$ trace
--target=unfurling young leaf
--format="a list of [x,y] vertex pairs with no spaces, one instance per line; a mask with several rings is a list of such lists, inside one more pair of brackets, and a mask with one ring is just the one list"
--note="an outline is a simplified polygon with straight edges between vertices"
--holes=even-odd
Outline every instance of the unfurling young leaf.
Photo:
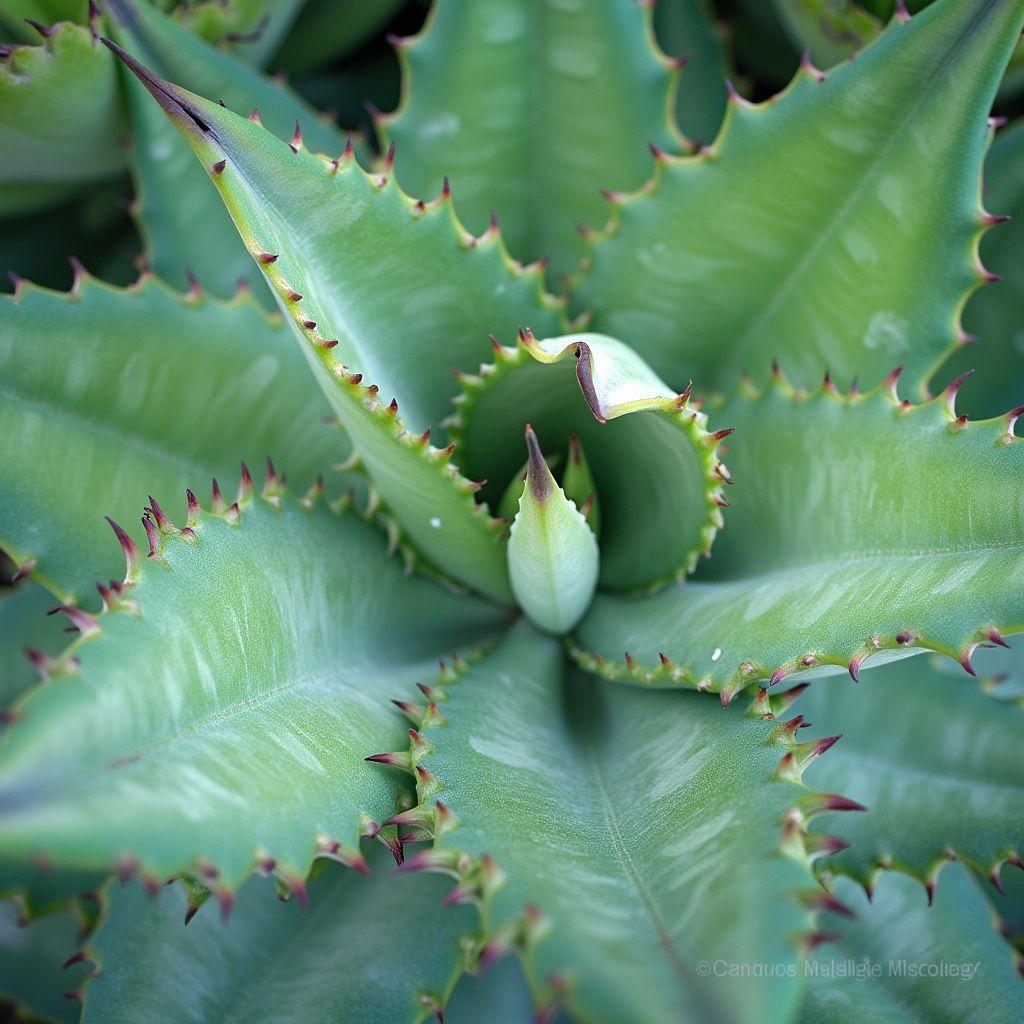
[[579,621],[592,599],[598,578],[599,554],[596,538],[584,515],[556,482],[545,460],[532,427],[526,426],[528,457],[526,477],[508,542],[509,575],[513,593],[527,617],[542,630],[558,635],[566,633]]

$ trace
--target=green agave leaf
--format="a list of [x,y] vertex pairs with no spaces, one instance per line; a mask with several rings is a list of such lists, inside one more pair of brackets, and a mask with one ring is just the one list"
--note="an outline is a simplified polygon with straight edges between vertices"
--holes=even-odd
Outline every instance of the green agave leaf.
[[69,187],[114,175],[124,166],[125,152],[119,141],[123,130],[119,104],[116,66],[89,28],[64,21],[47,30],[42,45],[5,48],[0,55],[0,148],[5,153],[0,170],[0,207],[11,206],[2,196],[12,188],[17,199],[26,186],[47,188],[53,198]]
[[0,902],[0,1014],[6,1005],[15,1011],[12,1016],[3,1019],[15,1021],[40,1018],[65,1024],[73,1024],[79,1020],[79,1007],[64,994],[73,992],[89,973],[88,964],[76,963],[64,968],[65,962],[75,954],[80,944],[82,921],[72,910],[62,910],[26,925],[14,900]]
[[605,211],[599,188],[636,188],[651,171],[646,143],[675,147],[679,142],[668,117],[678,64],[657,51],[652,24],[653,4],[623,4],[615,0],[598,0],[582,5],[528,5],[516,0],[448,0],[435,6],[422,34],[397,44],[404,75],[404,97],[397,111],[380,121],[382,138],[397,141],[399,178],[413,194],[433,194],[449,176],[469,230],[483,232],[494,210],[501,216],[508,248],[518,257],[534,259],[548,253],[554,273],[574,271],[584,248],[574,220],[592,228],[602,223]]
[[489,967],[487,971],[476,976],[464,973],[444,1009],[445,1024],[479,1024],[482,1020],[492,1024],[525,1024],[533,1020],[533,999],[519,962],[516,958],[508,957]]
[[649,588],[692,571],[700,555],[708,553],[722,520],[723,486],[730,474],[721,462],[716,446],[731,430],[708,432],[706,417],[690,399],[690,387],[680,395],[665,385],[629,347],[613,338],[592,334],[567,335],[539,340],[530,332],[521,332],[516,349],[494,345],[494,364],[482,366],[479,375],[460,375],[464,395],[456,399],[457,412],[448,422],[450,435],[460,443],[460,459],[467,473],[493,482],[483,494],[496,502],[506,481],[514,479],[521,454],[521,432],[527,420],[534,426],[546,454],[562,451],[574,432],[588,454],[601,511],[601,586],[616,589]]
[[507,551],[511,585],[519,607],[536,626],[555,635],[562,635],[576,625],[593,598],[599,571],[599,552],[596,538],[583,513],[558,485],[546,463],[532,428],[526,427],[526,441],[529,453],[526,479],[511,528]]
[[857,917],[843,920],[837,927],[841,948],[822,947],[817,961],[808,965],[808,999],[799,1017],[800,1024],[853,1024],[867,1020],[883,1024],[985,1024],[995,1021],[1017,1024],[1024,1020],[1024,1003],[1011,952],[992,928],[984,899],[968,869],[954,864],[940,889],[933,907],[926,906],[914,881],[895,874],[884,877],[870,903],[851,881],[839,879],[835,892],[855,910]]
[[379,0],[371,4],[358,0],[307,0],[302,10],[302,15],[293,26],[274,59],[274,67],[280,67],[293,75],[308,74],[331,62],[350,55],[377,33],[403,6],[402,0]]
[[127,54],[118,51],[164,108],[208,169],[246,243],[268,277],[329,400],[395,520],[413,544],[436,568],[498,600],[511,600],[500,527],[472,497],[479,486],[461,476],[449,461],[452,450],[428,446],[428,435],[413,436],[439,419],[456,385],[450,369],[467,364],[487,331],[533,311],[538,322],[552,326],[557,320],[557,304],[542,295],[539,268],[523,274],[511,264],[495,236],[477,241],[466,235],[453,215],[448,194],[428,206],[404,195],[387,175],[369,175],[353,160],[350,148],[337,161],[309,153],[296,139],[288,146],[266,131],[212,103],[156,78]]
[[[854,806],[836,797],[815,794],[798,783],[801,769],[836,739],[795,744],[791,735],[764,721],[721,712],[716,703],[698,695],[645,694],[577,674],[567,679],[562,646],[522,622],[454,688],[445,683],[427,693],[434,703],[420,714],[409,750],[383,757],[415,773],[420,805],[391,819],[407,841],[434,835],[434,847],[408,857],[402,870],[439,870],[458,879],[448,903],[480,902],[483,928],[482,965],[513,949],[521,953],[541,1013],[566,1003],[575,1019],[587,1021],[771,1021],[788,1019],[799,993],[800,945],[812,941],[806,889],[811,880],[808,859],[843,846],[840,840],[807,832],[807,819],[826,807]],[[720,957],[779,965],[774,977],[724,979],[705,976],[699,963]]]
[[781,97],[756,106],[732,96],[724,128],[713,146],[692,157],[659,157],[653,179],[638,194],[613,197],[611,224],[591,250],[591,269],[575,290],[580,305],[593,311],[592,328],[630,343],[673,387],[694,376],[708,386],[729,387],[743,369],[761,374],[776,355],[798,376],[816,375],[827,365],[842,380],[856,374],[877,377],[898,362],[905,362],[914,391],[923,392],[928,376],[961,336],[957,316],[968,296],[989,274],[976,258],[977,241],[990,221],[979,205],[978,178],[986,145],[985,119],[1002,71],[1024,21],[1024,10],[1012,0],[939,0],[906,24],[897,20],[855,60],[826,75],[804,66]]
[[795,391],[779,372],[762,392],[734,399],[722,414],[737,426],[728,459],[737,484],[730,491],[730,518],[702,579],[639,601],[600,594],[577,632],[583,666],[615,678],[647,685],[696,686],[721,692],[723,703],[754,680],[771,677],[773,683],[793,672],[849,670],[854,679],[867,658],[878,662],[929,648],[955,657],[970,671],[972,650],[1002,633],[1024,630],[1024,600],[1018,583],[1024,552],[1023,447],[1013,432],[1018,410],[996,419],[970,423],[953,408],[959,380],[931,402],[916,407],[897,397],[895,372],[869,393],[840,396],[829,378],[812,394]]
[[1024,819],[1024,783],[1017,769],[1024,711],[991,700],[969,681],[937,672],[926,658],[915,658],[865,673],[859,687],[823,683],[812,685],[799,701],[799,710],[819,731],[841,730],[845,738],[833,755],[809,768],[806,781],[818,788],[835,790],[867,806],[871,812],[844,823],[843,835],[852,845],[829,860],[829,870],[850,874],[871,892],[881,871],[890,868],[907,873],[923,882],[931,900],[940,873],[952,858],[967,862],[998,883],[1003,862],[1020,860],[1016,850],[1024,851],[1021,823]]
[[799,50],[806,51],[813,62],[827,68],[853,56],[879,34],[882,28],[882,21],[855,0],[772,0],[780,21]]
[[65,600],[91,592],[94,580],[117,575],[120,565],[103,516],[135,524],[146,493],[177,494],[212,475],[234,476],[240,457],[258,463],[271,451],[305,488],[349,450],[344,438],[320,421],[329,411],[285,331],[243,296],[228,305],[208,299],[197,291],[182,297],[148,275],[128,291],[105,285],[78,269],[74,290],[66,296],[21,283],[15,296],[0,298],[0,545],[20,565]]
[[982,251],[986,264],[1004,278],[995,287],[983,289],[973,297],[965,312],[965,327],[977,341],[954,354],[934,378],[938,381],[974,368],[974,375],[964,388],[964,408],[973,416],[989,416],[1024,401],[1024,273],[1019,255],[1024,244],[1024,123],[1023,119],[996,135],[985,166],[986,202],[998,218],[1012,217],[1011,221],[983,239]]
[[54,595],[32,581],[23,581],[12,590],[0,592],[0,665],[4,666],[0,679],[0,709],[6,708],[27,689],[38,681],[39,673],[25,653],[27,649],[50,655],[64,646],[63,624],[46,614],[54,605]]
[[177,530],[153,501],[145,521],[150,556],[143,560],[129,539],[123,539],[128,568],[124,584],[104,593],[107,610],[97,618],[67,606],[62,609],[82,635],[64,655],[60,671],[15,707],[17,720],[0,739],[0,859],[18,864],[43,858],[57,869],[139,871],[152,885],[187,871],[226,901],[254,867],[273,871],[299,892],[315,856],[332,857],[359,868],[359,836],[377,834],[376,822],[393,812],[398,793],[391,780],[361,760],[362,753],[401,738],[402,731],[382,706],[381,687],[407,692],[439,654],[483,642],[501,626],[502,613],[484,603],[457,597],[420,578],[405,579],[378,532],[351,514],[340,518],[286,500],[279,480],[270,479],[259,497],[244,477],[237,502],[229,507],[215,494],[212,512],[203,511],[190,492],[185,528]]
[[1017,871],[1007,871],[1000,877],[1004,892],[995,892],[990,887],[984,890],[996,915],[996,926],[1000,934],[1020,952],[1024,954],[1024,873]]
[[725,112],[727,93],[725,81],[727,64],[724,29],[714,23],[714,12],[705,0],[659,0],[654,6],[654,25],[661,48],[667,53],[685,59],[685,65],[677,87],[675,102],[677,120],[683,132],[699,146],[710,141],[716,136]]
[[329,864],[309,882],[307,907],[278,904],[269,882],[252,877],[239,892],[229,919],[221,921],[213,908],[204,908],[185,926],[188,897],[179,885],[165,890],[153,900],[139,884],[108,888],[109,912],[87,950],[101,972],[86,986],[83,1024],[160,1024],[172,1020],[178,1024],[235,1024],[260,1019],[282,1024],[330,1021],[339,1024],[410,1024],[429,1018],[455,984],[465,957],[459,938],[474,927],[475,915],[470,908],[439,910],[446,886],[441,879],[391,876],[389,856],[382,850],[369,858],[373,873],[369,879]]
[[6,0],[4,7],[0,14],[0,28],[10,34],[7,38],[33,42],[38,42],[38,30],[25,22],[30,19],[45,27],[59,21],[72,21],[86,25],[88,17],[88,0]]
[[285,38],[303,10],[306,0],[197,0],[176,6],[173,14],[175,19],[189,34],[213,43],[223,43],[252,64],[265,65]]
[[[213,294],[230,296],[241,279],[253,287],[262,298],[270,301],[263,278],[232,226],[230,217],[189,151],[140,83],[127,75],[134,142],[130,155],[138,192],[135,208],[138,225],[146,244],[146,258],[154,272],[179,287],[187,287],[186,269],[192,270]],[[271,132],[290,136],[299,122],[308,144],[317,150],[340,153],[346,145],[346,135],[321,116],[295,92],[264,77],[244,61],[205,42],[150,5],[136,0],[107,0],[115,38],[165,75],[243,111],[255,110]]]

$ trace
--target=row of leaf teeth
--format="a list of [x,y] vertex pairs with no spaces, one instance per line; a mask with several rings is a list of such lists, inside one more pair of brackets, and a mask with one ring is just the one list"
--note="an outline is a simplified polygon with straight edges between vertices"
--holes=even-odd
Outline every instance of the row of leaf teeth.
[[[461,825],[456,815],[440,798],[445,783],[421,763],[436,751],[426,732],[447,723],[439,705],[449,699],[449,687],[460,680],[470,666],[460,658],[450,667],[442,662],[439,682],[436,686],[418,685],[428,703],[422,705],[396,699],[392,702],[411,723],[408,749],[371,755],[365,760],[396,768],[414,778],[418,803],[382,823],[398,826],[400,844],[432,842],[452,833]],[[506,881],[506,874],[490,854],[472,855],[459,849],[431,846],[399,861],[399,872],[429,871],[448,875],[456,883],[442,902],[446,906],[471,904],[485,917],[490,899]],[[807,790],[791,807],[783,820],[778,853],[808,866],[849,846],[840,838],[808,830],[813,818],[828,812],[868,810],[861,804],[840,795]],[[526,905],[520,917],[465,943],[466,969],[474,973],[485,970],[504,955],[515,952],[527,959],[530,951],[550,930],[550,921],[534,905]],[[803,771],[842,737],[836,736],[798,743],[797,731],[810,725],[800,716],[774,726],[763,742],[786,749],[771,776],[772,781],[803,787]],[[807,686],[803,685],[781,694],[770,695],[763,687],[746,713],[769,722],[777,718]],[[558,973],[544,981],[537,1000],[540,1020],[566,1005],[571,995],[571,983]],[[808,909],[854,916],[852,911],[828,893],[817,890],[797,890],[793,897]],[[798,948],[808,954],[818,945],[837,937],[814,928],[793,937]],[[429,993],[430,1009],[443,1021],[443,1003],[436,993]]]
[[[970,427],[968,417],[956,411],[956,398],[960,388],[973,371],[961,374],[931,400],[916,404],[899,397],[897,386],[903,367],[897,367],[872,389],[861,393],[855,380],[846,394],[840,393],[828,371],[817,390],[810,392],[792,385],[777,362],[773,361],[769,382],[762,388],[757,388],[749,377],[743,379],[739,393],[749,401],[758,401],[775,389],[795,402],[826,399],[849,405],[880,399],[885,400],[901,415],[936,407],[941,409],[954,435]],[[723,708],[739,693],[759,680],[768,679],[771,687],[793,673],[823,666],[845,667],[854,681],[858,682],[860,669],[871,656],[880,652],[918,647],[948,654],[943,646],[934,643],[918,629],[909,626],[890,637],[872,633],[854,654],[848,658],[820,651],[808,651],[774,667],[761,665],[752,660],[742,660],[733,675],[719,689]],[[582,668],[612,680],[652,685],[668,681],[707,691],[715,689],[714,679],[698,676],[687,666],[676,662],[664,652],[660,652],[658,666],[641,665],[627,650],[622,665],[608,661],[595,652],[571,644],[570,654]],[[1011,647],[996,625],[982,625],[953,657],[969,675],[976,676],[971,657],[977,648],[994,646]],[[1021,440],[1015,434],[1016,423],[1024,412],[1024,406],[1017,406],[1002,416],[979,422],[976,426],[998,425],[997,444],[1008,446]]]
[[[124,580],[96,585],[104,603],[97,615],[71,604],[62,604],[48,614],[63,614],[79,635],[63,653],[53,656],[29,647],[24,653],[40,674],[41,684],[77,674],[81,665],[78,648],[101,635],[103,616],[116,613],[139,614],[139,602],[131,595],[143,577],[146,564],[152,562],[167,567],[168,546],[180,542],[190,546],[200,543],[202,519],[213,516],[237,528],[257,498],[277,512],[285,500],[292,500],[312,514],[322,503],[323,481],[320,476],[300,498],[289,497],[285,477],[268,457],[264,482],[259,491],[244,461],[241,465],[239,487],[230,505],[215,478],[212,482],[210,507],[204,510],[192,489],[186,491],[185,524],[179,529],[151,495],[142,519],[148,547],[145,557],[130,535],[116,521],[106,517],[125,558]],[[189,886],[190,900],[186,923],[211,894],[219,900],[222,916],[228,917],[234,904],[234,890],[222,882],[217,865],[201,858],[176,873]],[[269,852],[257,848],[252,855],[252,872],[276,879],[281,899],[295,898],[303,906],[307,901],[305,876],[287,865],[279,863]],[[317,836],[314,859],[331,859],[366,875],[370,869],[358,850],[322,834]],[[393,822],[379,823],[363,812],[359,816],[358,837],[377,840],[389,848],[400,864],[403,855]],[[124,855],[111,866],[111,872],[123,882],[136,877],[152,896],[168,881],[155,878],[133,855]],[[351,509],[368,522],[376,522],[374,510],[357,508],[350,493],[327,505],[331,514],[340,515]],[[17,707],[0,712],[0,722],[13,725],[22,719],[22,711]],[[453,663],[462,669],[467,663],[457,654]],[[44,866],[49,860],[42,853],[39,864]],[[84,951],[74,962],[89,958]],[[81,989],[68,996],[80,999]]]
[[[706,521],[701,530],[699,547],[687,553],[685,562],[677,571],[650,583],[644,590],[655,590],[669,580],[681,580],[694,571],[700,556],[710,557],[715,535],[725,524],[721,509],[730,507],[722,485],[733,485],[732,475],[718,456],[719,444],[736,431],[733,427],[708,432],[706,415],[702,412],[703,400],[693,395],[692,382],[660,411],[667,415],[673,415],[686,427],[704,464],[702,468],[705,477]],[[476,374],[454,371],[463,391],[452,399],[456,411],[443,421],[442,425],[457,443],[465,439],[467,416],[483,393],[506,373],[534,358],[530,352],[539,345],[530,328],[519,326],[515,346],[505,346],[490,334],[493,362],[481,363]],[[600,422],[604,422],[584,391],[583,396],[591,411]]]

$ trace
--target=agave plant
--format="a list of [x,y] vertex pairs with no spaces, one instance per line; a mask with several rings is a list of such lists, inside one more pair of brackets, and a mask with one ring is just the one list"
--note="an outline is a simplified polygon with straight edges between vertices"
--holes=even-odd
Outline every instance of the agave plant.
[[[698,2],[438,0],[418,34],[393,39],[402,85],[393,113],[372,112],[375,140],[348,134],[262,66],[278,61],[312,97],[336,88],[346,111],[376,91],[359,47],[416,19],[397,5],[260,0],[184,3],[22,1],[42,38],[5,47],[0,68],[4,258],[42,266],[71,237],[90,247],[66,292],[14,276],[0,307],[0,541],[16,582],[0,605],[5,714],[0,759],[0,987],[25,1014],[90,1022],[521,1022],[1024,1021],[1024,874],[1024,780],[1024,665],[1007,638],[1024,630],[1024,451],[1015,430],[1022,397],[1020,227],[990,228],[1024,205],[1024,130],[989,118],[996,96],[1011,113],[1022,0],[936,0],[911,17],[902,4],[776,2],[772,31],[809,47],[787,87],[760,101],[786,54],[751,3],[724,34]],[[127,171],[144,255],[136,281],[118,284],[134,235],[104,198]],[[246,468],[270,452],[262,485]]]

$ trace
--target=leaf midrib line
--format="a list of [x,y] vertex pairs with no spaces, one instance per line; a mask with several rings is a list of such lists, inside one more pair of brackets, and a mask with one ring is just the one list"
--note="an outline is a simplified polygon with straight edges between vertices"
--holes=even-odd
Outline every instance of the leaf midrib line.
[[810,244],[763,308],[755,314],[746,327],[726,346],[731,358],[747,346],[749,339],[757,333],[793,290],[809,266],[813,264],[822,248],[832,237],[858,203],[893,148],[906,137],[906,126],[911,123],[937,83],[968,39],[1001,0],[988,0],[950,47],[912,103],[906,107],[903,116],[895,127],[888,142],[880,148],[867,166],[861,179],[844,202],[840,204],[815,241]]

